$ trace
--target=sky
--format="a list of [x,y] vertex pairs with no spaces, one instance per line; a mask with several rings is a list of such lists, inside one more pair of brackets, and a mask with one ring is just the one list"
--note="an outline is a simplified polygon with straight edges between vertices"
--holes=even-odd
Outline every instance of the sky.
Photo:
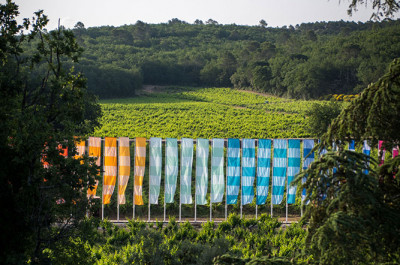
[[[82,22],[86,27],[105,26],[116,26],[134,24],[139,20],[148,23],[165,23],[174,17],[192,24],[197,19],[205,21],[211,18],[221,24],[258,25],[260,20],[265,20],[269,27],[279,27],[319,21],[337,21],[342,20],[346,21],[365,22],[369,20],[372,13],[370,3],[366,8],[365,5],[360,6],[358,12],[354,13],[351,17],[347,14],[348,0],[106,0],[13,0],[19,7],[21,19],[25,17],[32,17],[33,12],[43,9],[50,20],[47,29],[56,29],[59,18],[62,25],[68,28],[73,28],[78,21]],[[0,0],[4,4],[7,0]]]

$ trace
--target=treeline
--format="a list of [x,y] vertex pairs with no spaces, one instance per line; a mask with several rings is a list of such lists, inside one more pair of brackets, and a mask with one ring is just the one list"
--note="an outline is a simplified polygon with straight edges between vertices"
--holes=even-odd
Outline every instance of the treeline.
[[103,98],[133,96],[136,90],[144,84],[159,85],[203,86],[224,86],[242,89],[250,89],[293,98],[314,98],[329,94],[347,94],[356,93],[378,79],[386,70],[388,64],[393,58],[400,57],[400,20],[392,21],[359,23],[339,21],[311,23],[279,28],[272,28],[262,21],[259,26],[222,25],[212,19],[204,23],[198,20],[192,25],[178,19],[172,19],[168,23],[156,24],[149,24],[139,21],[135,24],[118,27],[103,26],[86,29],[79,21],[73,30],[80,44],[84,49],[80,63],[80,68],[88,79],[89,89]]

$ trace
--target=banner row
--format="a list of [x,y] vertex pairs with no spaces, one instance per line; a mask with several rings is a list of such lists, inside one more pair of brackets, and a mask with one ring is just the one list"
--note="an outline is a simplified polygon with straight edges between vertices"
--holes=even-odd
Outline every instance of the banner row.
[[[236,204],[240,193],[242,205],[251,204],[255,196],[257,205],[265,204],[271,182],[272,204],[281,204],[286,190],[286,200],[289,205],[295,203],[296,195],[296,186],[290,185],[301,168],[305,169],[313,162],[314,158],[313,148],[315,143],[314,139],[227,139],[227,146],[224,139],[199,139],[181,138],[180,143],[180,169],[179,167],[178,142],[177,138],[166,138],[165,142],[164,181],[164,203],[173,203],[177,186],[178,174],[180,178],[180,204],[193,204],[192,181],[193,160],[195,159],[195,191],[194,198],[196,205],[205,205],[209,184],[209,167],[211,167],[210,203],[217,203],[222,202],[225,194],[227,204]],[[131,169],[130,139],[126,137],[106,137],[104,141],[103,168],[103,204],[109,204],[118,178],[118,204],[125,204],[125,191],[129,181]],[[133,182],[134,188],[134,205],[143,205],[142,192],[146,161],[146,146],[149,142],[149,204],[158,204],[160,192],[163,158],[163,140],[159,138],[135,138],[134,171]],[[97,166],[101,165],[101,145],[102,139],[98,137],[88,137],[88,153],[90,157],[95,157]],[[78,156],[85,154],[86,142],[77,143]],[[365,141],[362,149],[364,153],[370,155],[370,148]],[[97,182],[95,187],[88,191],[88,196],[96,196]],[[349,150],[354,150],[354,141],[349,144]],[[194,143],[196,143],[196,154],[194,154]],[[305,190],[301,196],[305,198]],[[301,153],[301,140],[303,144]],[[272,170],[272,181],[270,180]]]

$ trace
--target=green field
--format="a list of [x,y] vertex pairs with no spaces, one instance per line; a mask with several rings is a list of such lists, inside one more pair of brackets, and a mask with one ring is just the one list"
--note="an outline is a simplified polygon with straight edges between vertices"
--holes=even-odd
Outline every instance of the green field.
[[305,112],[315,101],[290,100],[256,93],[240,91],[228,88],[179,89],[175,88],[165,88],[161,92],[153,93],[144,93],[137,97],[125,99],[102,100],[101,104],[103,112],[102,126],[95,131],[94,136],[110,136],[145,137],[180,138],[184,137],[195,138],[300,138],[312,137],[307,131],[307,124],[305,116]]

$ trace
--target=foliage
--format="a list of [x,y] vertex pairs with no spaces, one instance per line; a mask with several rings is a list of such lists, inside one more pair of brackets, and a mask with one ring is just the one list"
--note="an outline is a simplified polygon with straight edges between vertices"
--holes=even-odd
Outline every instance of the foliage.
[[342,105],[336,102],[332,101],[326,104],[322,104],[314,103],[311,107],[306,113],[309,125],[308,129],[311,135],[314,135],[318,137],[322,136],[328,129],[329,126],[333,119],[337,117],[340,113],[342,109]]
[[161,93],[146,94],[136,98],[127,99],[109,100],[102,101],[102,109],[104,114],[101,122],[102,126],[96,130],[95,135],[100,136],[159,137],[176,137],[211,138],[215,137],[228,138],[269,138],[306,137],[313,136],[305,130],[309,126],[304,117],[306,111],[310,106],[311,101],[287,100],[271,96],[261,95],[225,88],[204,88],[181,92],[168,89]]
[[398,194],[400,193],[399,169],[400,161],[399,157],[386,160],[382,166],[377,166],[375,160],[363,154],[344,150],[344,146],[351,138],[360,143],[367,139],[370,145],[375,146],[378,140],[384,140],[386,149],[390,150],[399,144],[398,131],[399,127],[400,63],[399,59],[395,59],[391,65],[389,72],[376,82],[364,90],[360,97],[351,102],[332,123],[327,133],[322,136],[321,143],[316,149],[331,148],[334,142],[337,146],[337,151],[328,153],[312,164],[310,168],[300,174],[296,180],[299,184],[303,177],[307,177],[305,184],[307,191],[307,196],[306,200],[310,202],[305,215],[310,222],[306,244],[315,258],[322,264],[398,263],[399,263],[400,240],[392,235],[400,233],[400,227],[398,221],[400,217],[400,202]]
[[[22,25],[17,24],[18,6],[9,0],[4,4],[0,4],[0,118],[2,122],[2,129],[0,133],[0,156],[2,167],[0,174],[0,197],[2,212],[8,218],[1,218],[0,231],[2,246],[0,257],[0,263],[5,264],[23,263],[29,261],[32,265],[46,261],[48,253],[43,250],[55,244],[62,244],[64,239],[72,248],[78,248],[84,243],[69,238],[80,224],[88,207],[88,203],[85,192],[89,186],[94,184],[97,169],[92,160],[85,156],[75,160],[74,135],[89,134],[98,123],[100,108],[94,97],[86,91],[86,79],[72,68],[66,69],[64,64],[74,65],[82,51],[77,44],[72,32],[61,27],[54,31],[48,32],[43,29],[49,19],[39,10],[31,20],[25,18]],[[64,158],[61,154],[63,148],[68,148],[70,157]],[[29,45],[33,46],[28,52],[24,49]],[[22,31],[29,32],[23,35]],[[45,168],[44,163],[49,163]]]
[[352,0],[348,11],[349,15],[351,15],[353,11],[357,11],[357,6],[360,4],[367,4],[368,2],[372,2],[372,6],[374,10],[372,17],[378,20],[384,17],[392,17],[400,8],[400,2],[395,0],[373,0],[369,1],[365,0]]
[[[133,97],[141,88],[142,84],[153,85],[161,85],[234,87],[238,89],[247,89],[294,98],[316,98],[328,94],[353,94],[375,81],[384,73],[386,65],[392,60],[400,55],[399,20],[361,23],[349,22],[327,22],[305,23],[289,27],[275,28],[259,26],[224,25],[216,23],[196,23],[192,24],[172,19],[171,23],[149,24],[138,20],[135,24],[118,27],[107,26],[88,28],[80,26],[73,29],[80,45],[84,50],[77,70],[84,72],[88,79],[88,89],[103,98]],[[30,50],[35,46],[27,45],[25,49]]]
[[[236,215],[230,215],[227,221],[217,224],[210,222],[205,223],[199,228],[194,228],[189,222],[177,224],[173,218],[164,228],[158,229],[139,221],[130,220],[127,229],[110,226],[109,233],[105,234],[103,240],[108,242],[104,244],[90,244],[91,256],[96,258],[95,264],[130,264],[134,263],[145,264],[225,264],[227,259],[234,260],[239,263],[243,261],[261,262],[268,265],[270,261],[279,262],[270,264],[287,264],[282,262],[295,261],[299,263],[306,262],[298,255],[303,248],[306,232],[299,223],[285,228],[280,228],[280,223],[266,215],[262,215],[258,220],[252,219],[241,219]],[[123,244],[114,244],[121,234],[128,235],[128,240]]]

